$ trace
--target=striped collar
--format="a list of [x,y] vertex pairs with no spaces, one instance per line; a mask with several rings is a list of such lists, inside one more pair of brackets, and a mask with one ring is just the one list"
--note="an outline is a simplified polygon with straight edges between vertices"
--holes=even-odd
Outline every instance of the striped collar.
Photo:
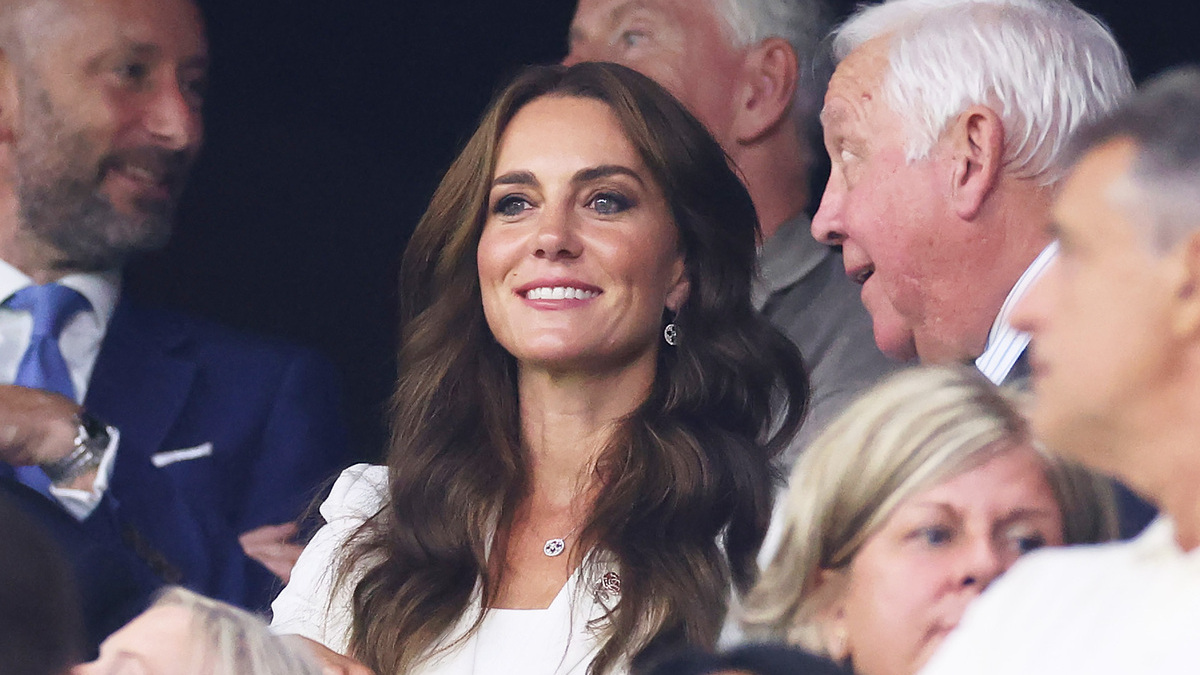
[[1020,277],[1006,298],[990,330],[986,348],[981,356],[976,359],[975,365],[989,380],[998,385],[1003,383],[1030,342],[1029,334],[1015,329],[1009,322],[1013,310],[1055,258],[1058,251],[1058,242],[1056,241],[1045,247]]

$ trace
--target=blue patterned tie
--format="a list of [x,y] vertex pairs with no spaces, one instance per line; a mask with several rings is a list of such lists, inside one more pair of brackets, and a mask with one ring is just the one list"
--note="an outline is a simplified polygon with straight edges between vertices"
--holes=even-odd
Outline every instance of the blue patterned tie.
[[[56,392],[74,400],[75,392],[69,369],[62,354],[58,341],[60,332],[70,317],[79,312],[90,308],[88,301],[74,289],[54,283],[30,286],[15,292],[6,303],[8,308],[29,311],[33,317],[33,328],[29,345],[22,358],[13,384]],[[49,496],[50,480],[38,466],[16,467],[15,474],[21,482]]]

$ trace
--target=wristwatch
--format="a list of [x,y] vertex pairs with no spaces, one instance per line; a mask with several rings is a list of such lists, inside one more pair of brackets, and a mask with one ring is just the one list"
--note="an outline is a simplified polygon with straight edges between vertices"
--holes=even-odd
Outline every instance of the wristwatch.
[[68,483],[89,471],[96,469],[100,464],[104,453],[111,441],[111,437],[108,426],[90,413],[82,410],[74,417],[77,429],[73,450],[61,459],[39,465],[53,484]]

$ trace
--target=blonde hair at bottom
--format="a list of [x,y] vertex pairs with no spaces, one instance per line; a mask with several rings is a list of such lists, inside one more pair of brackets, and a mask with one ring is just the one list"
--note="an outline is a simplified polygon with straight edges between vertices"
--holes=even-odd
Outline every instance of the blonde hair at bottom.
[[973,368],[964,366],[914,367],[894,374],[860,396],[807,449],[793,468],[781,514],[784,519],[782,542],[748,597],[740,617],[748,634],[759,639],[784,641],[820,653],[829,653],[818,623],[833,591],[820,585],[821,571],[846,568],[868,538],[884,524],[899,503],[922,490],[987,461],[995,455],[1022,445],[1033,447],[1046,462],[1046,476],[1062,512],[1065,543],[1089,543],[1111,539],[1116,535],[1116,509],[1108,480],[1048,454],[1033,441],[1017,395],[996,387]]
[[202,655],[201,671],[205,675],[321,675],[322,668],[298,637],[274,635],[260,617],[234,606],[203,596],[181,587],[168,587],[161,592],[150,608],[179,607],[189,613],[192,626],[191,636]]

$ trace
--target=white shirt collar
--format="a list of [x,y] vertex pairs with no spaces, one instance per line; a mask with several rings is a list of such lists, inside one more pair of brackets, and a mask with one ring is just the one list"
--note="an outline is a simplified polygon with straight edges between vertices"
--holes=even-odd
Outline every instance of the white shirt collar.
[[[96,273],[75,273],[64,276],[57,282],[77,291],[87,299],[99,326],[106,326],[113,314],[121,289],[121,277],[119,271],[114,270]],[[5,300],[14,293],[19,290],[33,284],[32,279],[6,261],[0,258],[0,301]]]
[[990,330],[986,350],[975,360],[975,365],[989,380],[998,385],[1002,384],[1030,342],[1029,334],[1015,329],[1009,322],[1011,314],[1016,306],[1045,271],[1058,253],[1058,242],[1056,241],[1045,247],[1020,277],[1007,296]]

